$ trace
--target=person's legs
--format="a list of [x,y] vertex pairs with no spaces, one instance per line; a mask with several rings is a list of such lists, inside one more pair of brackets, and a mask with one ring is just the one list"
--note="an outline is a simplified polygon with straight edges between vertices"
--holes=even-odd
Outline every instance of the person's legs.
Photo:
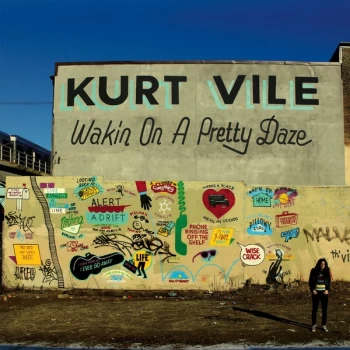
[[321,294],[321,298],[322,312],[322,326],[326,326],[327,321],[327,317],[328,301],[328,295],[324,294]]
[[138,264],[137,273],[138,271],[138,276],[141,276],[141,272],[142,262],[139,262]]
[[145,279],[146,277],[147,279],[147,276],[145,272],[145,262],[139,262],[138,267],[138,276],[141,276],[141,271],[142,273]]
[[312,326],[316,325],[316,319],[317,313],[319,302],[319,294],[314,295],[313,293],[312,296]]
[[147,278],[147,276],[145,272],[145,262],[143,262],[143,264],[141,268],[144,278]]

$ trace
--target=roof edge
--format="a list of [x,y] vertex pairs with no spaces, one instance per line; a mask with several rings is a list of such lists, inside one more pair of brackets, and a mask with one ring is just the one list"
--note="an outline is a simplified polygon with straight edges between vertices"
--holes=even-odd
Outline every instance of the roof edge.
[[344,46],[345,47],[350,47],[350,42],[340,42],[334,52],[331,58],[330,57],[330,62],[339,62],[339,51],[340,47]]
[[55,75],[57,77],[58,67],[63,66],[80,66],[87,65],[85,66],[94,65],[138,65],[145,64],[143,65],[156,64],[250,64],[291,65],[306,65],[311,66],[339,65],[340,63],[335,61],[323,62],[314,62],[292,61],[267,61],[245,60],[178,60],[158,61],[154,61],[148,60],[150,61],[93,61],[71,62],[55,62]]

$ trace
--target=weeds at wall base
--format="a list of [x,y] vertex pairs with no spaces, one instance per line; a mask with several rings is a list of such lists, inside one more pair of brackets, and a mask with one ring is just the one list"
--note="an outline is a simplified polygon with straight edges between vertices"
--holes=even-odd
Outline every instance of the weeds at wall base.
[[[169,299],[179,298],[184,299],[234,299],[234,295],[265,295],[269,297],[275,296],[284,299],[287,297],[290,299],[299,298],[310,298],[310,293],[308,283],[304,281],[302,277],[292,280],[284,281],[283,279],[273,284],[261,284],[252,278],[244,280],[239,277],[231,277],[226,280],[222,277],[215,277],[208,290],[134,290],[80,289],[76,288],[68,289],[56,289],[58,288],[47,289],[43,284],[39,288],[34,286],[30,287],[23,284],[11,285],[3,281],[0,295],[20,294],[31,295],[38,295],[57,297],[57,295],[75,297],[91,297],[122,298],[129,295],[131,298],[144,299],[160,298]],[[344,298],[350,291],[350,283],[343,280],[333,281],[330,294],[333,297],[339,295]]]

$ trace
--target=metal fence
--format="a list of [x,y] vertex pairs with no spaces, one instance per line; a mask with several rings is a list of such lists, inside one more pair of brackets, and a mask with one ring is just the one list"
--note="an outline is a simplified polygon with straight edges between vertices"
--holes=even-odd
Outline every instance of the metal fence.
[[11,147],[1,144],[0,145],[0,161],[6,161],[10,163],[19,165],[29,169],[35,170],[46,174],[50,174],[51,169],[50,168],[50,164],[34,157],[23,152],[18,151],[14,151]]

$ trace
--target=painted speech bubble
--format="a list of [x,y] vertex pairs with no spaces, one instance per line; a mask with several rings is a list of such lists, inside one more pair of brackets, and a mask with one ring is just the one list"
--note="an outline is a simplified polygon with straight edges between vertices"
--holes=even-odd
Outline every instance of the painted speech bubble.
[[240,253],[241,260],[245,265],[250,266],[254,266],[258,265],[263,262],[263,261],[265,257],[265,252],[263,247],[259,244],[250,244],[245,246],[239,243],[236,243],[240,246],[241,250],[241,255]]

